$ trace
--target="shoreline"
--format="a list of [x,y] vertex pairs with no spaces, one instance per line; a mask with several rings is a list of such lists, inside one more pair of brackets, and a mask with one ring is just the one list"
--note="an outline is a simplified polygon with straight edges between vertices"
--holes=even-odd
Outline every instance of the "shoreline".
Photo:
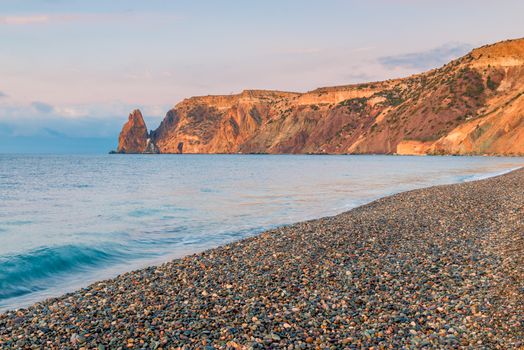
[[[38,303],[51,299],[58,298],[66,294],[73,293],[79,290],[87,287],[102,280],[107,280],[115,278],[122,274],[144,269],[153,266],[157,266],[175,259],[180,259],[190,255],[201,253],[207,250],[217,248],[243,238],[236,238],[236,239],[223,242],[216,245],[208,246],[204,246],[173,254],[169,254],[141,264],[136,264],[130,268],[125,269],[116,273],[107,273],[95,278],[91,278],[82,283],[72,284],[68,285],[58,293],[47,293],[38,296],[40,297],[30,299],[32,294],[28,294],[26,300],[18,300],[9,306],[0,304],[0,314],[10,311],[26,308]],[[339,215],[356,208],[370,203],[376,200],[407,191],[427,188],[435,186],[456,184],[480,180],[505,174],[524,167],[523,165],[518,165],[488,172],[479,172],[468,174],[464,174],[452,180],[446,181],[438,181],[432,184],[426,184],[421,187],[398,189],[385,192],[377,197],[373,196],[350,205],[340,206],[328,213],[324,213],[323,215],[307,217],[291,222],[273,225],[262,229],[259,229],[243,237],[246,238],[256,236],[266,231],[283,227],[306,221],[316,220]]]
[[[490,173],[475,175],[472,176],[474,177],[470,180],[465,180],[461,182],[455,183],[456,184],[464,183],[469,182],[476,181],[485,180],[496,177],[511,173],[519,170],[524,169],[524,166],[519,166],[505,170]],[[450,184],[448,185],[452,185],[454,184]],[[430,186],[433,187],[435,186]]]
[[[392,344],[410,346],[521,346],[523,334],[507,308],[515,312],[523,292],[506,277],[497,275],[497,279],[473,279],[467,273],[483,276],[496,270],[497,263],[510,259],[510,271],[523,267],[518,262],[522,239],[518,234],[523,204],[524,168],[484,179],[431,187],[390,195],[335,216],[306,221],[263,232],[255,236],[155,266],[123,274],[113,279],[97,282],[78,291],[40,302],[28,308],[0,313],[0,346],[23,347],[29,337],[23,331],[28,330],[45,344],[89,348],[103,344],[112,348],[118,345],[127,348],[167,348],[171,345],[212,346],[216,348],[273,347],[313,348],[317,346],[352,347]],[[426,310],[412,315],[413,305],[432,304],[424,293],[442,291],[446,294]],[[507,305],[500,304],[498,293],[506,293],[514,288]],[[464,287],[473,297],[464,298],[457,295],[453,287]],[[516,247],[504,247],[504,240],[509,237],[517,243]],[[449,248],[456,248],[469,258],[468,263]],[[490,311],[495,327],[486,325],[486,316]],[[445,235],[456,231],[465,241]],[[503,256],[510,248],[517,249],[510,258]],[[441,256],[454,263],[440,266]],[[392,275],[405,280],[405,285],[392,280]],[[449,309],[455,312],[458,306],[459,315],[446,316]],[[522,284],[522,275],[508,274]],[[478,205],[477,221],[470,218]],[[498,290],[501,280],[508,285],[503,290]],[[439,258],[426,266],[428,257]],[[449,322],[440,326],[439,318]],[[488,233],[492,241],[480,235]],[[479,301],[489,301],[487,307]],[[413,278],[420,283],[409,283]],[[384,318],[393,322],[384,324]],[[456,203],[455,196],[463,199]],[[508,325],[497,324],[506,320]],[[426,252],[420,256],[418,249]]]

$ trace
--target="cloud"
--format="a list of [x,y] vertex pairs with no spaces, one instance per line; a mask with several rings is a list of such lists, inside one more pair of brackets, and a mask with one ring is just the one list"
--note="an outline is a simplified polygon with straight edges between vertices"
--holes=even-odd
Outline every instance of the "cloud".
[[88,111],[84,108],[80,107],[64,106],[54,106],[50,104],[43,102],[35,101],[31,103],[32,109],[36,112],[42,114],[51,114],[58,117],[69,118],[79,118],[88,116]]
[[169,109],[165,107],[167,106],[159,105],[145,105],[141,107],[143,114],[152,117],[163,117],[167,111]]
[[0,105],[0,136],[5,135],[12,137],[27,137],[31,136],[46,137],[67,137],[72,138],[79,137],[110,138],[116,140],[123,124],[127,121],[129,112],[138,107],[143,111],[148,127],[155,130],[158,126],[171,105],[131,105],[124,103],[103,103],[76,105],[55,105],[39,101],[29,102],[21,102],[11,101]]
[[9,96],[8,95],[1,91],[0,92],[0,98],[4,98]]
[[13,15],[15,16],[0,16],[0,24],[9,25],[24,25],[42,23],[48,22],[50,19],[50,17],[46,15],[33,15],[19,16]]
[[426,51],[381,57],[377,59],[384,67],[392,69],[400,68],[425,70],[437,67],[447,63],[452,60],[464,55],[472,49],[472,45],[464,43],[449,43]]
[[377,48],[374,46],[365,46],[367,47],[362,47],[356,48],[351,51],[356,52],[364,52],[371,51]]
[[81,14],[77,13],[63,14],[38,14],[16,15],[8,15],[0,16],[0,25],[24,26],[25,25],[35,25],[53,23],[71,22],[86,21],[90,22],[99,21],[109,21],[122,20],[127,21],[131,16],[135,20],[149,17],[153,15],[156,20],[164,19],[167,20],[179,19],[178,16],[167,14],[140,13],[128,12],[120,12],[118,13],[85,13]]
[[68,118],[77,118],[84,117],[88,115],[88,111],[87,110],[83,108],[66,106],[64,107],[55,107],[53,110],[57,115]]
[[42,102],[34,101],[36,102],[32,102],[31,105],[37,112],[44,113],[50,113],[54,111],[54,107],[52,105]]

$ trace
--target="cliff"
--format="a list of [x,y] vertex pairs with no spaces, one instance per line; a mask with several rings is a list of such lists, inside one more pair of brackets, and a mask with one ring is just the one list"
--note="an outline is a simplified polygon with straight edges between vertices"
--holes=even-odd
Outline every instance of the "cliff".
[[136,109],[129,115],[128,120],[124,125],[119,137],[119,141],[117,151],[117,153],[159,153],[155,144],[151,140],[147,128],[140,110]]
[[119,138],[119,150],[142,153],[149,137],[161,153],[303,153],[358,154],[372,153],[395,154],[467,154],[524,155],[524,38],[478,48],[438,69],[401,79],[343,86],[321,88],[305,93],[275,91],[247,90],[235,95],[192,97],[181,102],[169,111],[159,127],[149,135],[142,119],[126,123]]

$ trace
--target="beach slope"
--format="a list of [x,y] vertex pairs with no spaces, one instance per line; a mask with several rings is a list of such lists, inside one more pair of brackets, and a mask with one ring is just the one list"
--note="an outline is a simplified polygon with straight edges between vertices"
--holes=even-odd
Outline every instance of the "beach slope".
[[433,348],[521,348],[524,341],[524,168],[504,175],[480,181],[410,191],[381,199],[337,216],[305,222],[265,232],[257,236],[161,265],[125,274],[114,279],[96,283],[85,289],[23,309],[0,314],[0,348],[84,348],[88,349],[139,348],[261,349],[370,348],[428,347]]

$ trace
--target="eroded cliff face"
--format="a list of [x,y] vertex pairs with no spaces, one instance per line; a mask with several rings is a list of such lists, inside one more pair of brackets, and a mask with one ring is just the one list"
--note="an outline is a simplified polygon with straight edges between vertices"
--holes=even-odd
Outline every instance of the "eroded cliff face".
[[144,153],[147,149],[150,142],[147,128],[140,110],[134,110],[129,116],[127,121],[124,125],[119,137],[117,152],[122,153]]
[[[524,38],[483,47],[438,69],[406,78],[372,83],[324,88],[305,93],[273,91],[248,90],[236,95],[194,97],[184,100],[169,111],[159,127],[150,135],[153,143],[161,153],[316,153],[453,154],[491,154],[524,155]],[[145,125],[130,133],[129,120],[121,134],[122,149],[139,151],[148,135]]]

